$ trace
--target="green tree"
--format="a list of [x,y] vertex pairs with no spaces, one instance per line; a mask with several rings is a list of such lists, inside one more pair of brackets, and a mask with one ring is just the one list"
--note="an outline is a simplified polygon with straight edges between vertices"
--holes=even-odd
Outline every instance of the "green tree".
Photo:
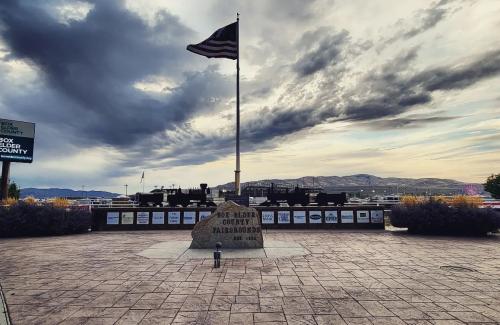
[[20,189],[15,182],[14,182],[10,184],[8,190],[8,197],[14,198],[17,200],[19,199],[20,195]]
[[492,175],[488,177],[484,186],[485,191],[489,192],[492,196],[492,197],[496,199],[500,199],[500,174],[495,174],[497,175],[492,174]]

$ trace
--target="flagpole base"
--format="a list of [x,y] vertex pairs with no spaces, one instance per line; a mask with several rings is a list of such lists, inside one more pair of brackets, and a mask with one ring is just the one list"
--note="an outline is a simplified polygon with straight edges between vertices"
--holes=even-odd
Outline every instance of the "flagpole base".
[[240,186],[240,170],[235,170],[235,194],[237,195],[241,195]]

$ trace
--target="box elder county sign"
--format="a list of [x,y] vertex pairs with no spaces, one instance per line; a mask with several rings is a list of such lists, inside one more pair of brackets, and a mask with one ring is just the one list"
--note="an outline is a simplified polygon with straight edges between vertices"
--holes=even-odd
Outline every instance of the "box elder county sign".
[[33,160],[33,153],[35,129],[35,124],[26,122],[17,121],[2,119],[0,119],[0,160],[5,161],[31,163]]

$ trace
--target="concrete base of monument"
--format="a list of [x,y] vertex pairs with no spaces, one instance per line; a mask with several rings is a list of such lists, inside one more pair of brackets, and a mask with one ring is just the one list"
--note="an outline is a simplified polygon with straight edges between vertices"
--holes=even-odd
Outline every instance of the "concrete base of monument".
[[[222,248],[222,258],[273,258],[299,256],[310,254],[310,252],[299,244],[294,242],[266,240],[264,244],[264,248],[246,249],[226,249]],[[190,259],[207,258],[212,259],[214,249],[193,249],[189,248],[191,241],[168,241],[156,244],[138,253],[141,256],[152,259]]]

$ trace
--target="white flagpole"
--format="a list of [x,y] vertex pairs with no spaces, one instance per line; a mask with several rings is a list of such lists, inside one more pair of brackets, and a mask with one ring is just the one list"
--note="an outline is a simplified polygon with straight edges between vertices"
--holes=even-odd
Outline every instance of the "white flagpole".
[[240,107],[239,84],[239,70],[240,72],[239,63],[239,13],[237,13],[236,39],[237,47],[237,60],[236,65],[237,71],[236,108],[236,160],[235,181],[235,194],[240,196]]

